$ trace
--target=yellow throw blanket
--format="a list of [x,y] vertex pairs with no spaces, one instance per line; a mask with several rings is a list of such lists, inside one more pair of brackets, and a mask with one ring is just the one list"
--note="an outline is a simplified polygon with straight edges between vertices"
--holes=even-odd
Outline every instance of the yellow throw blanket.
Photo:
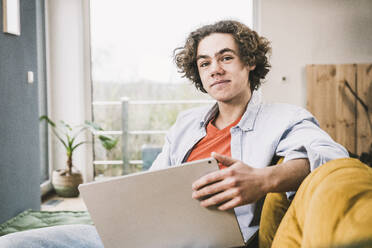
[[270,247],[270,237],[275,237],[271,247],[276,248],[291,247],[334,247],[338,245],[354,244],[364,240],[372,239],[372,169],[355,159],[347,158],[330,161],[315,170],[304,180],[288,210],[284,216],[275,235],[272,233],[276,231],[275,220],[271,219],[273,228],[266,228],[270,225],[264,215],[270,210],[274,210],[283,216],[283,210],[287,204],[285,198],[277,195],[269,197],[279,199],[281,203],[270,204],[265,201],[266,211],[264,206],[260,229],[260,248]]

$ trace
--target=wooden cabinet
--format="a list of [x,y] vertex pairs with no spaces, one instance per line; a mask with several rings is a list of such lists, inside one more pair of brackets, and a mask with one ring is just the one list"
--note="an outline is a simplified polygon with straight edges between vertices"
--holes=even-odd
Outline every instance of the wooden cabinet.
[[[307,81],[307,108],[318,120],[322,129],[329,133],[334,140],[344,146],[351,152],[359,155],[363,152],[368,152],[372,143],[372,125],[372,64],[343,64],[341,65],[309,65],[306,67]],[[368,107],[368,116],[361,103],[356,100],[358,96]],[[355,94],[354,96],[351,91],[347,86],[346,81]]]

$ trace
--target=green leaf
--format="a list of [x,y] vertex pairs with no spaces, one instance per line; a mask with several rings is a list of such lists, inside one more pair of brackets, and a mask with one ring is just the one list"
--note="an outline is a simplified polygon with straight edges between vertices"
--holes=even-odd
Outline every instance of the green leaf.
[[67,150],[68,146],[66,143],[54,129],[52,129],[52,131],[64,146]]
[[60,120],[60,122],[64,127],[70,131],[72,131],[72,129],[70,125],[62,120]]
[[109,151],[111,150],[117,145],[119,138],[114,138],[110,136],[106,135],[99,135],[98,137],[101,142],[102,146],[107,150]]
[[103,128],[97,124],[93,122],[89,121],[85,121],[85,125],[87,125],[87,127],[92,128],[95,130],[99,131],[103,131]]
[[[58,129],[57,125],[49,118],[45,115],[44,115],[39,118],[40,121],[46,121],[51,127],[52,131],[54,134],[63,145],[67,150],[67,148],[68,146],[66,142],[61,136],[58,132],[63,133],[62,131]],[[64,135],[68,136],[67,134]]]
[[54,134],[62,144],[66,147],[67,147],[66,143],[65,142],[60,136],[57,131],[58,129],[56,128],[56,124],[45,115],[44,115],[39,118],[40,122],[41,121],[45,120],[50,126],[51,124],[52,130],[52,131]]
[[[108,151],[112,150],[117,144],[119,140],[119,138],[113,138],[112,136],[108,135],[99,135],[98,137],[103,147]],[[104,129],[98,124],[93,122],[87,121],[85,121],[85,125],[89,127],[91,131],[91,132],[98,131],[104,131]]]
[[87,142],[85,141],[83,141],[81,142],[76,145],[72,147],[71,152],[75,150],[76,148],[85,143]]
[[73,135],[73,139],[75,139],[84,131],[89,127],[84,127],[86,126],[83,127]]
[[67,134],[65,134],[67,139],[68,145],[70,148],[73,146],[74,138],[72,138]]
[[53,121],[48,118],[48,116],[44,115],[40,117],[39,120],[40,121],[44,121],[42,120],[48,121],[46,122],[52,126],[52,127],[56,127],[56,125]]

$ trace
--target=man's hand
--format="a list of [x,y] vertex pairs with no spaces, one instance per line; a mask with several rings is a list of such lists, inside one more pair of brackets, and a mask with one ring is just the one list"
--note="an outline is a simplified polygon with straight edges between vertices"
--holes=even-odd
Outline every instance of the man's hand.
[[193,199],[203,199],[200,204],[204,207],[219,205],[218,210],[226,210],[257,201],[267,193],[265,182],[267,182],[266,178],[267,174],[265,169],[257,169],[249,166],[238,160],[225,156],[213,152],[212,155],[219,163],[229,167],[228,168],[210,173],[202,177],[193,183],[192,187],[194,191],[192,195]]
[[228,168],[205,175],[193,183],[192,187],[194,191],[192,195],[193,198],[201,200],[201,206],[206,207],[215,205],[219,205],[218,209],[225,210],[257,201],[266,194],[270,192],[284,192],[297,190],[304,179],[310,172],[310,165],[308,159],[304,158],[294,159],[278,165],[258,169],[249,166],[238,160],[215,153],[211,155],[219,162],[228,167]]

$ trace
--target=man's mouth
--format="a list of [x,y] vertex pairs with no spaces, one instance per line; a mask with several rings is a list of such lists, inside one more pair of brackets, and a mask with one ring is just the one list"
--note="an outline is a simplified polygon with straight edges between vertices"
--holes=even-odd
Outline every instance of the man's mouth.
[[229,80],[220,80],[213,82],[211,85],[212,88],[213,86],[223,84],[228,83],[231,81]]

